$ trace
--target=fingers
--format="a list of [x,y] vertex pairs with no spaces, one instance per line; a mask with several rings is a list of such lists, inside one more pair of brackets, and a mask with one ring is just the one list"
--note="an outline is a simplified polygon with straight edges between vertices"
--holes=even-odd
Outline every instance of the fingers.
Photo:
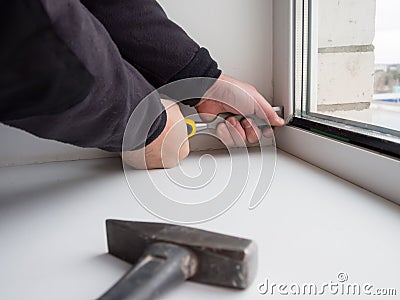
[[228,131],[229,131],[236,146],[241,147],[245,147],[246,145],[246,136],[245,131],[240,122],[234,117],[230,117],[226,119]]
[[228,147],[244,147],[248,144],[252,144],[256,143],[260,140],[261,136],[261,131],[256,125],[252,119],[244,119],[240,122],[234,117],[227,118],[226,123],[220,123],[217,127],[216,132],[218,136],[224,144]]
[[235,144],[231,135],[225,123],[219,123],[216,129],[216,133],[219,138],[224,145],[229,148],[235,146]]
[[[223,144],[228,148],[233,147],[245,147],[246,145],[246,139],[242,137],[237,128],[228,122],[224,123],[222,123],[218,124],[216,131],[218,136]],[[239,125],[243,133],[244,135],[244,129]]]
[[255,143],[259,141],[261,137],[261,132],[252,119],[243,119],[241,122],[241,124],[244,129],[246,135],[247,141],[247,142],[251,144]]
[[273,131],[272,129],[267,127],[268,128],[264,128],[262,133],[264,137],[265,136],[267,138],[272,138],[273,136]]
[[226,123],[219,123],[216,129],[216,132],[221,141],[228,147],[246,147],[246,136],[245,131],[242,127],[239,121],[235,117],[231,117],[226,119]]
[[[197,111],[200,113],[207,113],[215,116],[223,112],[231,112],[237,114],[247,115],[256,114],[260,119],[268,120],[271,125],[276,126],[284,126],[284,120],[280,118],[268,102],[252,85],[235,79],[224,74],[223,73],[214,84],[206,93],[201,101],[196,106]],[[212,121],[207,116],[204,121]]]
[[263,119],[267,118],[271,126],[283,126],[284,124],[284,120],[280,117],[278,115],[273,108],[262,95],[257,92],[255,96],[256,103],[255,104],[255,113],[258,117]]

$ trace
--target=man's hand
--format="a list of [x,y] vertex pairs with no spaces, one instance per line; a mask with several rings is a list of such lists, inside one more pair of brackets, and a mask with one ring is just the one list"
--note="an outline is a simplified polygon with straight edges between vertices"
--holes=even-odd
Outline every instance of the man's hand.
[[[278,116],[266,99],[251,85],[237,80],[226,75],[222,75],[206,93],[203,98],[195,107],[204,121],[211,121],[214,117],[220,113],[229,112],[237,114],[249,115],[254,114],[263,119],[268,120],[271,125],[276,126],[284,126],[284,120]],[[227,118],[227,122],[219,124],[216,131],[221,140],[228,146],[243,146],[254,143],[260,140],[261,136],[260,130],[255,124],[253,120],[248,118],[238,122],[235,117]],[[271,129],[266,128],[262,134],[267,137],[271,136]]]
[[166,100],[160,100],[166,109],[167,117],[167,123],[162,133],[151,143],[142,149],[124,152],[122,155],[124,162],[137,169],[146,169],[171,168],[177,165],[180,161],[188,156],[189,152],[189,146],[186,123],[178,105],[174,101]]

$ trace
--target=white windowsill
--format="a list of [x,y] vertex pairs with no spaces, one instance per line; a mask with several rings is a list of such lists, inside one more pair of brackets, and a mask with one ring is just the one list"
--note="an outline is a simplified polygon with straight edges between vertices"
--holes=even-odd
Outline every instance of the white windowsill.
[[[347,272],[351,282],[370,283],[379,287],[398,288],[400,242],[398,235],[400,228],[400,208],[384,199],[279,150],[275,179],[265,200],[256,210],[247,210],[247,201],[240,200],[233,208],[219,218],[196,226],[207,229],[254,239],[259,247],[259,267],[255,282],[248,290],[241,292],[191,283],[187,283],[170,292],[165,299],[254,299],[258,296],[257,287],[265,278],[278,283],[328,282],[336,279],[337,272]],[[104,221],[108,218],[155,221],[160,221],[148,213],[132,198],[124,177],[119,159],[112,158],[82,161],[53,163],[37,165],[0,168],[0,227],[2,244],[0,278],[2,285],[0,299],[94,299],[114,283],[127,269],[128,265],[106,254],[106,241]],[[193,153],[188,159],[189,163],[198,160],[198,153]]]
[[[400,171],[400,160],[389,158],[371,151],[323,137],[316,134],[292,127],[287,127],[276,130],[277,147],[312,164],[360,186],[374,193],[392,201],[400,204],[400,194],[397,182]],[[285,119],[293,114],[294,100],[293,80],[294,68],[293,63],[299,54],[294,52],[293,38],[294,34],[293,17],[294,13],[293,0],[274,0],[273,6],[274,28],[274,105],[284,107]],[[314,69],[310,76],[315,75]]]

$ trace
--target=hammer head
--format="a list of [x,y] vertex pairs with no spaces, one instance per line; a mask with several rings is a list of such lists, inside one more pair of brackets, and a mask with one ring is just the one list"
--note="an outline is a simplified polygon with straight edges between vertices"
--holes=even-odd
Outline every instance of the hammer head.
[[188,248],[197,256],[198,262],[198,268],[196,274],[190,280],[207,284],[217,285],[241,289],[246,288],[251,282],[255,276],[257,264],[257,248],[255,243],[250,240],[183,226],[160,223],[126,221],[118,220],[107,220],[106,224],[108,245],[109,253],[132,264],[136,263],[143,253],[146,248],[151,244],[157,242],[163,242],[175,244]]

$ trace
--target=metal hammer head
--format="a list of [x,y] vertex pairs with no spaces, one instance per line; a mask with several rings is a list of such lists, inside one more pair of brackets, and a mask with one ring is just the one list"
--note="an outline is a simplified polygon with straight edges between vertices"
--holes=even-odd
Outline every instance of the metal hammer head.
[[250,284],[256,273],[257,261],[257,248],[255,243],[250,240],[183,226],[160,223],[139,222],[116,220],[107,220],[106,224],[109,253],[132,264],[136,263],[143,253],[147,246],[156,242],[163,242],[170,243],[185,247],[189,249],[197,256],[198,262],[198,268],[196,274],[190,280],[207,284],[218,285],[241,289],[245,288]]

